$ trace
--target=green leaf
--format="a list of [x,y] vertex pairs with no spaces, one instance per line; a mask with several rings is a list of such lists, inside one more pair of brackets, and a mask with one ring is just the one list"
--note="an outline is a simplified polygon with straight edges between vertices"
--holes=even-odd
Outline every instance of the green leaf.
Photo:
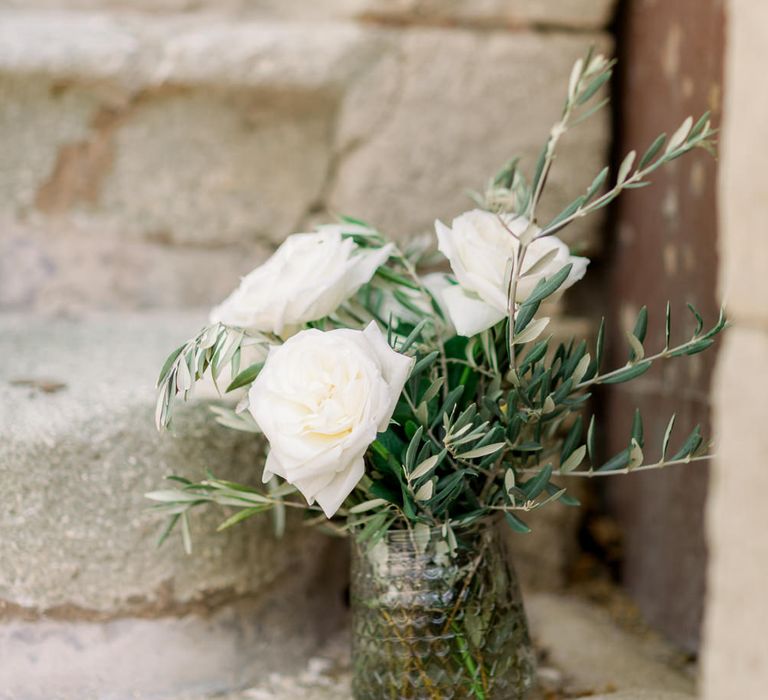
[[446,378],[440,377],[435,381],[433,382],[425,392],[421,399],[421,403],[429,403],[432,399],[436,397],[442,387]]
[[561,285],[567,280],[572,268],[572,264],[568,264],[562,268],[550,278],[545,278],[539,281],[529,297],[527,299],[525,303],[532,304],[548,297],[558,290]]
[[186,346],[186,343],[172,352],[167,358],[164,363],[158,378],[156,385],[158,387],[161,385],[167,376],[173,364]]
[[189,502],[200,501],[200,495],[192,492],[187,492],[180,490],[170,490],[161,490],[149,492],[144,494],[145,497],[151,500],[166,503]]
[[173,530],[179,519],[180,519],[181,513],[176,513],[171,516],[168,520],[167,524],[163,528],[158,538],[157,547],[160,547],[167,539]]
[[560,228],[559,225],[578,211],[579,211],[586,201],[586,196],[581,196],[575,200],[558,214],[554,219],[547,224],[544,235],[550,235]]
[[579,467],[586,455],[587,449],[587,445],[580,445],[560,466],[560,472],[567,473]]
[[245,508],[237,512],[228,518],[219,525],[216,530],[218,532],[222,531],[258,513],[264,512],[268,507],[260,506],[262,507],[253,507]]
[[665,461],[668,447],[669,443],[673,430],[676,418],[676,414],[673,414],[666,428],[663,439],[661,461]]
[[711,117],[711,112],[707,111],[702,115],[693,127],[690,132],[688,136],[688,140],[689,142],[697,138],[703,131]]
[[617,185],[620,185],[624,183],[629,175],[634,164],[636,156],[636,152],[633,150],[625,157],[620,166],[617,176]]
[[542,333],[549,323],[550,319],[545,317],[536,320],[529,325],[526,329],[514,336],[512,341],[514,345],[522,345],[534,340]]
[[689,309],[694,316],[696,320],[697,324],[696,329],[694,333],[694,337],[698,336],[701,332],[704,325],[704,321],[701,315],[693,305],[689,303],[687,305]]
[[191,536],[188,518],[188,512],[182,513],[180,518],[181,526],[182,539],[185,552],[189,555],[192,553],[192,547]]
[[434,481],[431,480],[424,483],[416,492],[414,497],[417,501],[424,502],[428,501],[432,498],[434,491]]
[[264,362],[260,362],[252,365],[242,371],[234,378],[226,389],[226,392],[230,392],[247,385],[253,382],[260,372],[264,365]]
[[427,324],[432,323],[431,319],[426,318],[421,320],[414,328],[398,349],[401,354],[406,352],[420,336],[422,331]]
[[674,461],[683,459],[694,453],[698,448],[702,441],[701,425],[697,425],[686,440],[685,442],[678,452],[672,457],[670,461]]
[[517,317],[515,321],[514,331],[515,335],[521,333],[531,321],[538,310],[540,305],[539,301],[531,303],[527,301],[520,306]]
[[648,323],[648,315],[647,306],[643,306],[639,311],[635,326],[632,334],[642,343],[646,338]]
[[711,339],[703,339],[691,344],[687,344],[676,350],[669,353],[667,357],[677,357],[685,355],[693,355],[704,351],[713,345],[715,341]]
[[434,455],[426,459],[416,466],[416,467],[409,476],[412,481],[415,481],[425,476],[435,468],[448,451],[444,450],[437,455]]
[[546,465],[542,470],[531,479],[520,486],[529,501],[535,499],[544,489],[549,482],[552,474],[552,465]]
[[520,368],[520,373],[523,374],[529,367],[533,365],[545,356],[548,348],[549,340],[544,340],[539,342],[526,354],[521,363]]
[[531,533],[531,528],[522,521],[522,520],[512,513],[508,512],[504,513],[505,520],[512,530],[519,533]]
[[381,498],[376,498],[357,504],[349,509],[349,514],[358,514],[372,510],[388,504],[388,500]]
[[423,432],[424,430],[423,426],[419,426],[410,442],[406,451],[405,464],[406,472],[410,472],[414,465],[417,452],[420,446]]
[[640,161],[638,166],[639,170],[645,168],[660,152],[666,140],[666,134],[660,134],[654,141],[648,149]]
[[414,366],[411,372],[410,377],[414,377],[416,376],[425,369],[429,368],[435,362],[439,355],[439,351],[434,351],[419,360]]
[[593,415],[590,419],[590,423],[588,428],[587,437],[587,443],[588,453],[590,460],[594,465],[595,461],[595,418]]
[[400,505],[400,500],[396,491],[390,488],[381,481],[374,481],[369,489],[371,494],[380,498],[388,502],[396,505]]
[[483,446],[458,455],[456,457],[463,459],[471,459],[483,457],[496,453],[506,446],[506,442],[497,442]]
[[665,155],[672,153],[674,151],[685,142],[692,127],[693,123],[693,119],[689,115],[678,129],[670,138],[665,150]]
[[598,90],[612,77],[612,70],[607,70],[607,71],[597,76],[585,89],[579,96],[576,101],[576,104],[580,106],[584,104],[591,99]]
[[577,416],[566,437],[563,443],[561,451],[561,461],[566,460],[571,455],[578,445],[582,435],[583,429],[583,420],[581,416]]
[[415,290],[419,290],[420,288],[418,284],[414,281],[400,275],[394,272],[387,267],[383,266],[376,269],[376,275],[398,286],[400,286]]
[[650,367],[652,363],[648,360],[629,366],[601,380],[601,384],[615,384],[629,381],[645,373]]
[[604,185],[607,179],[610,169],[607,165],[595,178],[586,193],[586,201],[590,201],[601,189]]
[[524,278],[536,274],[547,267],[557,256],[559,252],[558,248],[553,248],[535,261],[532,265],[523,272],[519,277]]
[[632,438],[642,447],[644,443],[644,434],[642,417],[639,409],[636,409],[634,416],[632,430]]
[[626,468],[629,465],[631,453],[629,448],[625,448],[599,467],[597,471],[612,471]]
[[598,332],[596,343],[596,347],[595,358],[598,371],[603,355],[604,351],[605,335],[605,319],[606,318],[602,317]]
[[464,390],[464,385],[459,385],[450,391],[443,404],[437,414],[430,427],[432,428],[442,421],[443,416],[450,416],[453,410],[463,394]]

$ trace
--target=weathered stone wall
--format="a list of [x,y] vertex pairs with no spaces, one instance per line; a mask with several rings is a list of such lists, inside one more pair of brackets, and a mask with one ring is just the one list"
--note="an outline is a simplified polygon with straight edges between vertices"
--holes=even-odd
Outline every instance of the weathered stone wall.
[[[241,15],[163,14],[117,13],[120,3],[89,3],[90,12],[0,10],[0,124],[4,156],[0,171],[0,308],[39,310],[199,306],[218,300],[284,236],[336,211],[361,217],[400,237],[429,230],[435,217],[450,217],[469,205],[465,189],[478,186],[510,156],[519,152],[532,161],[562,103],[563,87],[572,62],[591,44],[610,47],[602,27],[610,2],[587,1],[542,3],[332,3],[335,21],[309,23],[300,9],[318,4],[293,2],[265,20],[270,4],[242,2]],[[579,193],[603,162],[608,133],[606,113],[583,125],[568,142],[550,183],[549,214]],[[544,15],[554,24],[572,24],[577,5],[584,31],[534,31],[530,26]],[[599,221],[574,232],[594,248]]]
[[768,94],[765,90],[765,48],[768,41],[768,6],[761,0],[731,0],[727,3],[728,29],[724,126],[722,140],[722,166],[719,192],[721,200],[720,291],[735,325],[729,330],[719,360],[714,392],[718,458],[712,471],[708,521],[710,555],[703,680],[703,696],[708,700],[764,697],[768,683],[768,638],[765,633],[768,608],[764,589],[768,570],[768,539],[765,535],[767,521],[764,497],[768,483],[766,460],[768,453],[768,370],[768,236],[768,153],[763,145],[768,138]]
[[[157,522],[147,515],[142,495],[171,471],[199,477],[205,469],[252,482],[258,473],[258,455],[251,438],[215,427],[199,405],[181,413],[174,436],[156,436],[152,424],[153,380],[164,353],[195,331],[205,315],[195,310],[217,302],[288,234],[339,212],[359,216],[402,238],[431,229],[434,217],[449,218],[471,205],[464,190],[479,187],[509,156],[522,153],[530,166],[560,108],[570,65],[593,44],[607,51],[611,0],[336,0],[320,3],[303,0],[0,0],[0,352],[5,359],[0,372],[0,475],[0,697],[46,698],[169,693],[180,689],[213,690],[249,683],[264,669],[284,666],[310,651],[323,631],[338,623],[343,552],[317,535],[294,528],[283,543],[273,542],[266,519],[227,534],[213,534],[214,513],[194,520],[196,554],[187,559],[174,541],[159,552],[151,546]],[[588,184],[607,158],[608,116],[606,112],[578,129],[565,145],[550,182],[549,214],[557,211]],[[540,524],[535,547],[519,552],[540,587],[560,582],[575,512],[554,508],[552,519]],[[599,250],[599,218],[574,233],[590,251]],[[562,320],[560,328],[589,329],[578,318]]]

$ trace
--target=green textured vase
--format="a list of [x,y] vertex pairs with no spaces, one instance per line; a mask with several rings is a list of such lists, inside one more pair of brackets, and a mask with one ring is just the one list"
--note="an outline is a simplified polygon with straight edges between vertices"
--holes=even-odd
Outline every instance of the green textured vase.
[[535,662],[518,582],[497,526],[488,522],[453,533],[439,529],[391,530],[376,542],[352,539],[353,693],[355,700],[515,700],[525,698],[534,684]]

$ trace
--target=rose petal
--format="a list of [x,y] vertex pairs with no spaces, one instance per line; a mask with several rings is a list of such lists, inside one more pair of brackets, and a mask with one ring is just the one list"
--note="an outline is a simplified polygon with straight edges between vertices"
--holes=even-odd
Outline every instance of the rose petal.
[[331,518],[341,506],[344,501],[355,488],[364,475],[365,471],[364,460],[360,458],[350,465],[348,469],[343,472],[337,474],[335,478],[324,488],[317,492],[315,497],[318,503],[322,508],[327,518]]
[[443,292],[443,296],[453,324],[456,329],[457,334],[461,336],[470,337],[490,328],[505,318],[507,314],[500,311],[478,298],[471,296],[461,285],[455,285]]

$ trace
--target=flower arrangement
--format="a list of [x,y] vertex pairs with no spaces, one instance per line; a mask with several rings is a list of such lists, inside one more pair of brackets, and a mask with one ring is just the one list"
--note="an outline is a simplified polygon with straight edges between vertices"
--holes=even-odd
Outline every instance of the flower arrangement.
[[[695,308],[696,331],[679,343],[672,340],[670,304],[666,310],[666,344],[650,354],[644,346],[648,315],[643,307],[628,338],[628,360],[623,367],[603,369],[604,326],[591,347],[584,339],[555,345],[547,333],[546,304],[585,276],[589,260],[573,256],[557,234],[573,222],[605,207],[624,191],[647,186],[654,170],[698,147],[712,150],[714,133],[707,114],[695,123],[689,118],[671,137],[659,136],[641,157],[628,153],[612,180],[607,167],[597,175],[584,193],[548,222],[539,220],[538,209],[561,137],[607,102],[596,100],[611,74],[613,62],[591,52],[572,71],[561,118],[552,129],[528,181],[514,158],[475,197],[476,207],[446,224],[436,221],[437,246],[451,272],[421,273],[435,266],[435,255],[421,239],[403,248],[366,223],[345,217],[338,223],[288,237],[268,261],[241,280],[240,286],[211,314],[211,323],[170,355],[161,372],[156,417],[158,428],[169,426],[174,397],[190,398],[196,382],[209,374],[215,383],[230,374],[224,393],[247,391],[235,408],[212,406],[218,421],[231,428],[263,434],[269,446],[262,476],[265,487],[230,483],[211,476],[197,483],[175,476],[176,487],[147,494],[170,518],[164,537],[180,522],[185,547],[190,548],[188,513],[197,506],[213,502],[235,510],[221,525],[223,529],[261,512],[273,511],[281,528],[286,507],[307,510],[311,522],[366,543],[374,577],[381,573],[381,544],[388,546],[392,567],[395,535],[407,536],[416,554],[430,553],[430,562],[448,567],[479,546],[467,533],[498,515],[516,532],[528,532],[524,514],[550,504],[578,505],[561,478],[621,474],[707,459],[709,448],[698,426],[672,450],[673,415],[657,457],[647,460],[641,414],[637,413],[625,449],[601,463],[595,451],[596,424],[584,414],[593,387],[635,380],[657,362],[707,350],[726,325],[724,313],[708,330]],[[452,657],[467,676],[467,697],[495,697],[489,678],[503,675],[473,653],[489,646],[488,638],[451,620],[442,630],[455,641]],[[474,557],[458,566],[457,582],[479,576]],[[427,689],[445,669],[429,670],[425,660],[420,673]],[[482,633],[499,628],[486,614]],[[358,697],[377,697],[359,687]]]

